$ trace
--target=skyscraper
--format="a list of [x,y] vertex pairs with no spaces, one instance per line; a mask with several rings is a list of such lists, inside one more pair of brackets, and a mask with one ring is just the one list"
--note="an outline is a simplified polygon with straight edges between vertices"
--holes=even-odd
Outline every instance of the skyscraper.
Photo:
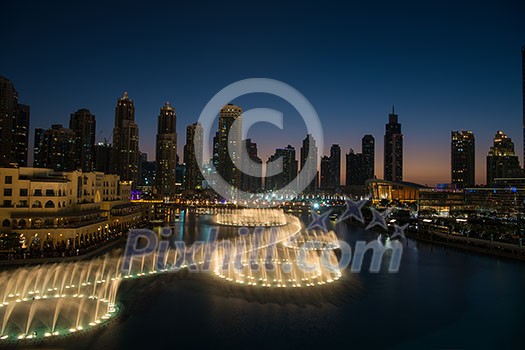
[[133,100],[129,98],[128,93],[124,92],[123,97],[118,100],[115,110],[115,123],[113,131],[113,157],[114,172],[119,175],[121,180],[126,181],[133,181],[134,187],[138,184],[139,174],[139,161],[140,157],[139,146],[139,131],[134,119],[135,111]]
[[29,106],[18,103],[18,94],[12,82],[4,77],[0,76],[0,166],[15,163],[22,167],[27,165],[28,146],[30,111]]
[[243,172],[241,177],[242,181],[242,185],[241,187],[243,191],[250,192],[254,193],[260,191],[262,187],[262,160],[258,156],[257,144],[252,142],[251,143],[251,139],[242,140],[247,150],[247,157],[242,157],[243,165],[243,169],[249,170],[251,174],[255,173],[259,176],[252,176],[247,173]]
[[355,153],[353,149],[350,149],[350,152],[346,156],[346,181],[347,191],[351,192],[350,190],[350,186],[360,186],[364,185],[365,180],[364,162],[364,158],[362,153]]
[[203,159],[203,128],[199,122],[187,126],[186,133],[186,144],[184,148],[183,160],[186,165],[184,188],[187,190],[194,190],[200,188],[202,184],[203,177],[199,166],[196,159]]
[[59,124],[53,124],[49,130],[37,129],[35,131],[35,156],[34,163],[36,167],[49,168],[58,171],[72,171],[76,170],[75,157],[76,159],[76,136],[73,130],[65,128]]
[[[112,165],[112,159],[113,147],[106,140],[103,142],[99,142],[95,147],[95,161],[94,170],[98,172],[102,172],[109,175],[112,171],[113,166]],[[36,154],[36,149],[35,152]]]
[[[240,188],[241,182],[241,172],[233,163],[241,164],[241,148],[242,114],[242,109],[232,104],[228,104],[221,109],[219,120],[219,129],[217,135],[217,171],[222,178],[235,188]],[[229,133],[232,134],[229,140]],[[232,157],[229,156],[231,151]]]
[[514,144],[511,139],[501,131],[498,131],[494,137],[493,146],[491,147],[487,157],[487,170],[486,174],[487,178],[487,185],[491,186],[494,185],[494,179],[499,178],[507,178],[520,177],[524,174],[520,166],[518,156],[515,155],[514,150]]
[[389,116],[389,122],[386,126],[386,130],[384,138],[384,180],[399,182],[403,180],[403,135],[401,132],[401,125],[398,121],[398,115],[394,113],[394,108],[392,108],[392,112]]
[[[278,173],[278,174],[265,178],[265,190],[277,190],[281,189],[287,185],[291,182],[297,177],[298,167],[298,163],[296,159],[296,155],[295,148],[289,145],[284,148],[276,149],[275,154],[269,157],[267,163],[275,161],[280,158],[282,158],[282,167]],[[291,189],[295,191],[297,189]]]
[[320,172],[320,189],[323,191],[331,190],[330,189],[331,164],[330,157],[326,156],[321,157]]
[[523,129],[523,159],[524,169],[525,167],[525,46],[523,46],[522,49],[522,109],[523,117],[522,121]]
[[475,139],[474,134],[470,131],[452,131],[451,136],[451,183],[456,185],[460,188],[475,186]]
[[366,134],[362,139],[362,151],[363,163],[364,179],[366,180],[375,178],[375,140],[372,135]]
[[329,185],[330,189],[336,190],[340,187],[341,183],[340,179],[341,169],[341,150],[339,145],[333,144],[330,149],[330,176]]
[[[316,192],[318,188],[318,149],[315,140],[311,134],[308,134],[303,141],[302,146],[300,152],[300,160],[301,172],[305,171],[304,175],[306,179],[312,179],[309,184],[300,184],[301,188],[305,188],[304,192],[312,194]],[[309,159],[313,166],[310,168],[304,168],[306,163]]]
[[177,155],[176,113],[174,108],[167,101],[164,106],[160,109],[160,113],[158,119],[158,127],[156,145],[156,181],[157,193],[161,196],[173,196],[176,192],[176,177]]
[[94,170],[95,156],[95,137],[96,123],[95,116],[87,109],[80,109],[72,114],[71,112],[70,119],[69,128],[75,132],[76,138],[76,145],[75,163],[77,168],[85,172],[90,172]]

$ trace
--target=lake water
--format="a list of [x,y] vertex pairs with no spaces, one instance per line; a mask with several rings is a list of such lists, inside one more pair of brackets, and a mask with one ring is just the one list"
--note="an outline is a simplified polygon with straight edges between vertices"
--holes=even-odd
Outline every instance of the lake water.
[[[390,348],[394,349],[461,348],[475,349],[488,348],[525,348],[523,333],[525,326],[525,263],[472,254],[408,240],[405,244],[399,273],[391,274],[383,267],[380,273],[363,272],[356,275],[346,271],[342,280],[322,288],[279,290],[233,286],[217,280],[212,275],[183,273],[166,275],[124,282],[119,292],[119,300],[125,310],[123,316],[105,329],[69,342],[66,347],[93,349],[139,348],[150,349],[201,348],[296,348],[302,346],[309,348],[322,348],[337,346],[347,348]],[[175,226],[175,233],[189,241],[206,236],[209,226],[204,216],[199,219],[190,215]],[[356,240],[374,240],[378,234],[360,228],[331,222],[331,228],[352,246]]]

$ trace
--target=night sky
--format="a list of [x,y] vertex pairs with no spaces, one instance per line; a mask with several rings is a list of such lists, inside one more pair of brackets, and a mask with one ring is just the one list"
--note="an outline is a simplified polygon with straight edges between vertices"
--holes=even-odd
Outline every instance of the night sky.
[[[316,109],[322,121],[325,137],[325,155],[331,143],[339,143],[346,154],[350,147],[360,151],[361,136],[370,132],[376,139],[376,174],[382,178],[384,124],[394,103],[405,135],[405,180],[431,185],[450,181],[450,130],[471,129],[476,135],[477,182],[485,183],[485,159],[494,133],[500,128],[514,139],[521,160],[521,46],[525,44],[525,2],[518,1],[437,1],[430,5],[425,2],[369,1],[343,7],[335,2],[281,4],[268,1],[234,3],[193,1],[172,1],[161,4],[128,1],[107,3],[91,1],[75,4],[29,1],[2,1],[0,28],[1,37],[0,74],[13,81],[23,103],[31,105],[31,128],[48,127],[53,123],[68,124],[70,112],[87,107],[97,116],[98,141],[111,137],[116,100],[126,90],[135,102],[141,149],[154,159],[156,122],[160,107],[168,100],[177,108],[180,156],[185,142],[185,127],[196,120],[207,101],[224,86],[241,79],[256,77],[278,79],[293,86],[306,96]],[[256,95],[234,101],[245,109],[264,107],[282,110],[285,116],[285,130],[259,123],[249,134],[258,145],[261,158],[265,161],[277,146],[295,145],[297,152],[307,130],[296,112],[287,104],[275,97]]]

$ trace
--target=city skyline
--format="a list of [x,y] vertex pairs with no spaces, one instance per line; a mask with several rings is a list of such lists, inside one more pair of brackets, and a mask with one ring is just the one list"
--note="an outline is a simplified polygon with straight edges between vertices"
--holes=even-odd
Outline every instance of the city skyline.
[[[419,5],[415,3],[385,4],[378,11],[369,4],[353,5],[334,11],[330,2],[322,10],[306,4],[300,8],[285,4],[279,13],[261,6],[253,17],[253,5],[237,4],[230,6],[239,23],[225,25],[218,15],[223,9],[218,4],[199,10],[198,26],[191,19],[195,8],[189,4],[177,9],[178,27],[168,25],[171,7],[154,6],[143,12],[132,1],[124,8],[109,4],[103,6],[90,4],[69,4],[56,9],[54,5],[21,6],[15,3],[5,4],[11,15],[0,25],[13,34],[5,39],[5,49],[12,53],[0,58],[1,73],[13,81],[20,94],[20,102],[31,105],[31,130],[55,123],[66,125],[68,116],[80,108],[88,108],[97,118],[98,130],[103,132],[98,141],[111,136],[114,100],[127,90],[136,102],[136,119],[140,129],[141,150],[153,156],[156,128],[151,121],[156,118],[160,106],[169,101],[177,108],[179,126],[194,123],[206,102],[223,87],[237,80],[257,76],[276,78],[294,86],[310,100],[319,113],[326,136],[325,150],[333,143],[341,144],[344,154],[351,148],[358,149],[362,135],[373,134],[377,141],[376,167],[378,178],[382,176],[382,136],[385,114],[394,103],[406,134],[404,180],[430,184],[449,181],[449,138],[451,130],[472,130],[476,136],[476,183],[484,183],[484,158],[495,130],[504,130],[516,143],[516,149],[522,149],[521,119],[522,113],[521,51],[525,27],[519,14],[523,12],[523,4],[511,1],[495,4],[479,4],[461,3]],[[260,158],[265,159],[274,152],[272,144],[299,146],[307,130],[284,134],[272,127],[262,126],[248,136],[259,145]],[[226,43],[234,43],[243,55],[223,57],[211,54]],[[246,109],[266,101],[265,97],[232,101]],[[15,48],[21,42],[39,52],[39,61]],[[97,27],[71,25],[79,16],[98,22]],[[179,128],[178,157],[185,143],[183,129]],[[273,137],[267,145],[260,136],[271,130]],[[294,123],[296,114],[286,107],[283,112]],[[250,25],[250,34],[237,31],[238,25]],[[337,120],[348,121],[349,128],[338,128]],[[149,55],[161,47],[166,49],[163,55]],[[334,60],[327,66],[323,58],[328,54]],[[70,51],[84,52],[82,56],[72,58]],[[180,33],[178,26],[195,29]],[[342,24],[350,26],[348,31],[340,31]],[[108,12],[119,13],[117,17],[104,15]],[[396,26],[390,26],[391,18],[396,18]],[[365,15],[373,10],[377,15],[373,17]],[[419,11],[419,16],[410,16],[415,11]]]

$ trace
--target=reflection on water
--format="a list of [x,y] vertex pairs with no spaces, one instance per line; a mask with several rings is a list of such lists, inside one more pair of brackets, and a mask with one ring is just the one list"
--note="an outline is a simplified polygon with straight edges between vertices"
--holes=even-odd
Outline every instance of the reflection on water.
[[[113,348],[169,348],[190,343],[191,347],[272,348],[343,346],[347,348],[495,348],[516,348],[525,324],[525,300],[525,267],[523,263],[482,256],[409,241],[405,246],[400,272],[396,274],[386,273],[386,266],[378,274],[368,273],[352,274],[346,271],[341,280],[315,290],[273,290],[245,287],[223,283],[206,275],[185,273],[169,274],[139,281],[123,281],[118,298],[124,309],[121,320],[89,337],[67,343],[66,348],[106,349]],[[170,223],[182,239],[189,243],[207,238],[212,224],[209,216],[197,216],[191,212],[185,212],[178,222]],[[339,224],[333,227],[341,238],[352,244],[357,240],[373,240],[377,234],[356,227]]]

